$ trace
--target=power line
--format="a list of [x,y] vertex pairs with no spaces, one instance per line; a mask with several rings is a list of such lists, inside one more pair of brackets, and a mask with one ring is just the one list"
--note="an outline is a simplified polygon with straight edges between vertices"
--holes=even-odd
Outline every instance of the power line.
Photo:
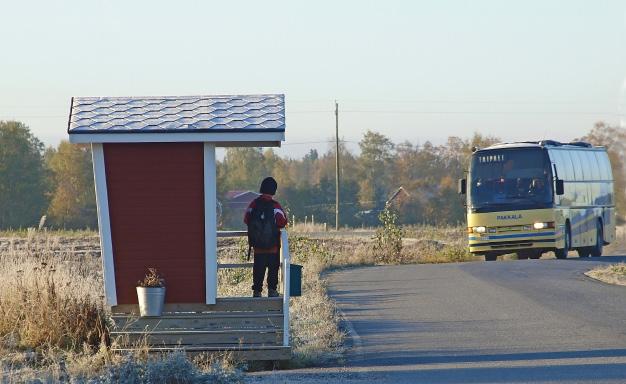
[[[597,99],[591,100],[545,100],[541,101],[537,100],[513,100],[491,99],[480,99],[476,98],[472,99],[342,99],[343,103],[378,103],[415,104],[499,104],[510,105],[514,104],[525,105],[565,105],[598,104],[614,103],[616,99],[606,99],[599,101]],[[289,103],[326,103],[332,99],[307,100],[289,99]]]
[[[527,114],[536,115],[599,115],[622,116],[626,115],[626,113],[603,111],[453,111],[455,110],[439,111],[399,110],[379,110],[357,109],[347,109],[341,111],[344,113],[379,114],[413,114],[436,115],[443,115],[447,114],[454,115],[523,115]],[[13,114],[9,115],[0,115],[2,119],[29,118],[67,118],[67,114],[52,115],[24,114]],[[334,113],[334,110],[287,110],[286,113],[291,114],[327,114]]]
[[[322,141],[312,141],[298,142],[280,144],[283,146],[296,145],[317,144],[333,144],[334,140],[326,140]],[[340,143],[349,144],[357,144],[360,142],[355,141],[341,140],[339,140]]]
[[[405,110],[342,110],[343,113],[381,114],[423,114],[434,115],[438,114],[443,115],[447,114],[456,115],[524,115],[528,114],[533,115],[600,115],[623,116],[626,113],[621,113],[602,111],[595,112],[593,111],[537,111],[427,111]],[[323,111],[319,110],[311,110],[303,111],[288,111],[288,113],[322,113],[326,114],[334,112],[330,110]]]
[[68,116],[67,114],[65,115],[9,115],[5,115],[1,117],[0,118],[1,119],[9,119],[30,118],[66,118],[66,120]]

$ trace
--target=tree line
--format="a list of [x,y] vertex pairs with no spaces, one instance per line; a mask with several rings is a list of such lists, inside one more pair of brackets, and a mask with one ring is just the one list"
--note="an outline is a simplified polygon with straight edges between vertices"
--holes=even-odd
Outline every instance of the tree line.
[[[421,144],[407,142],[395,143],[379,132],[368,131],[360,138],[358,155],[350,151],[340,142],[340,220],[342,225],[353,227],[378,225],[378,214],[393,195],[402,187],[393,203],[397,206],[399,224],[411,224],[456,225],[464,222],[463,200],[457,193],[457,180],[465,174],[473,147],[483,147],[501,141],[497,138],[476,133],[470,138],[449,137],[444,144],[435,145],[427,141]],[[14,229],[36,226],[42,215],[47,215],[47,226],[70,229],[97,228],[97,220],[90,147],[62,141],[58,146],[45,148],[42,142],[34,136],[24,123],[13,121],[0,121],[0,229]],[[223,160],[218,162],[218,198],[225,203],[229,191],[240,190],[257,191],[259,182],[266,176],[271,175],[279,182],[278,198],[290,215],[299,221],[314,215],[316,222],[335,223],[335,147],[329,143],[328,151],[321,153],[314,149],[299,159],[278,156],[272,149],[250,148],[228,148]],[[624,161],[626,154],[626,130],[598,122],[585,137],[579,138],[595,144],[607,146],[614,173],[617,208],[620,215],[626,212],[626,191]],[[241,226],[239,216],[228,219],[228,212],[224,212],[227,220],[221,220],[226,228]]]

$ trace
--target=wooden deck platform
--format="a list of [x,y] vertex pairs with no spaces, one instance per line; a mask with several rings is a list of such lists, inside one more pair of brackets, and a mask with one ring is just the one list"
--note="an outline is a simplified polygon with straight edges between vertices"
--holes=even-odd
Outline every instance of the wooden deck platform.
[[164,352],[182,349],[189,353],[215,353],[228,351],[240,358],[250,360],[284,360],[290,358],[291,348],[283,345],[283,329],[284,325],[283,298],[277,298],[218,298],[215,305],[195,304],[166,304],[163,315],[158,317],[139,317],[139,305],[119,305],[111,308],[112,318],[114,326],[110,333],[114,343],[113,351],[127,351],[138,345],[148,344],[150,352]]

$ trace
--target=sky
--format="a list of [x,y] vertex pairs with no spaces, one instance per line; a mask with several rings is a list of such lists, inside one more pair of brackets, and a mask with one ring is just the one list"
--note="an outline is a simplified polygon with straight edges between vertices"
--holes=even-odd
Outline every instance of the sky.
[[278,153],[298,158],[313,148],[326,152],[335,129],[334,100],[339,103],[339,132],[351,151],[358,152],[358,142],[367,129],[383,133],[395,142],[443,144],[448,136],[470,137],[474,132],[497,136],[505,141],[551,139],[566,141],[586,134],[597,121],[626,125],[626,1],[551,0],[399,1],[272,1],[56,1],[0,0],[0,120],[16,119],[25,122],[46,145],[56,145],[67,137],[67,121],[71,96],[126,96],[285,93],[286,99],[287,139]]

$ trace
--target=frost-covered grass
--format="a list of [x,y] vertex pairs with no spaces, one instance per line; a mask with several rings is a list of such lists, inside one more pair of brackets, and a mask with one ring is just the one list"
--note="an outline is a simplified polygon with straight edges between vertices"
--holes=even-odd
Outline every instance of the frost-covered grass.
[[594,269],[585,273],[588,276],[606,283],[620,285],[626,285],[626,263],[619,263],[606,266],[601,266]]
[[19,361],[20,356],[15,353],[2,356],[0,366],[0,383],[54,383],[61,382],[102,384],[107,383],[115,384],[186,383],[238,383],[243,381],[244,374],[242,370],[223,361],[213,360],[205,356],[191,360],[182,352],[148,356],[139,352],[125,355],[111,355],[104,348],[95,353],[61,353],[57,352],[47,357],[48,361],[35,362]]
[[[106,310],[103,303],[101,265],[96,251],[99,247],[97,237],[92,233],[67,237],[51,232],[41,233],[28,233],[24,236],[0,238],[0,281],[4,282],[0,295],[0,371],[9,381],[20,382],[38,378],[44,382],[58,380],[66,375],[78,381],[106,382],[118,372],[132,368],[136,370],[137,377],[151,377],[151,372],[174,359],[177,365],[181,364],[181,356],[154,357],[148,360],[142,353],[125,360],[109,353],[105,345],[108,335]],[[329,257],[315,242],[295,237],[292,244],[293,262],[304,264],[303,288],[304,296],[292,299],[291,310],[291,331],[294,356],[290,366],[315,365],[341,356],[343,336],[338,327],[339,319],[333,302],[328,298],[324,281],[319,278],[320,273],[328,264]],[[219,270],[219,296],[247,296],[251,294],[251,269]],[[247,249],[245,240],[220,239],[219,247],[221,259],[244,261]],[[183,379],[164,382],[193,382],[205,380],[207,372],[214,376],[223,362],[202,366],[195,364],[198,373]],[[225,381],[233,379],[235,370],[220,374]]]
[[[116,377],[126,376],[135,378],[133,382],[149,382],[160,376],[166,382],[231,382],[240,380],[242,373],[226,360],[207,362],[188,360],[182,353],[149,357],[139,349],[136,354],[127,356],[111,355],[107,348],[107,314],[103,303],[101,265],[97,251],[99,247],[97,234],[90,232],[30,232],[0,235],[0,280],[3,284],[0,294],[0,373],[11,383],[38,379],[44,382],[70,378],[75,382],[115,382]],[[333,267],[379,264],[383,259],[373,247],[374,240],[367,236],[343,236],[335,238],[313,239],[293,233],[289,236],[293,263],[303,265],[303,296],[292,298],[290,310],[293,357],[288,366],[295,367],[318,365],[342,358],[344,334],[339,327],[340,317],[334,302],[328,295],[322,272]],[[406,230],[401,256],[390,263],[428,263],[474,260],[467,254],[463,231],[457,228],[413,227]],[[218,296],[249,296],[251,292],[251,269],[219,270]],[[245,239],[219,239],[220,262],[246,262],[247,245]],[[176,376],[181,366],[187,376]]]

